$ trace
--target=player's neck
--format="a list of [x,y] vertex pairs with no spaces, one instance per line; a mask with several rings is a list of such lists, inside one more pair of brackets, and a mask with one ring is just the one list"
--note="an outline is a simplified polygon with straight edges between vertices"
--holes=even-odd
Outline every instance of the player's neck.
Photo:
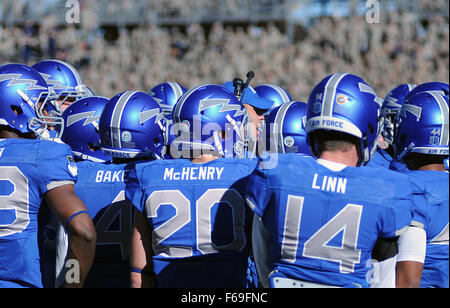
[[355,167],[357,166],[358,160],[358,156],[356,152],[356,150],[352,151],[323,151],[319,158],[330,161],[343,164],[348,166]]
[[23,138],[21,137],[15,133],[11,131],[4,130],[0,130],[0,139],[8,139],[12,138],[21,139]]
[[444,164],[428,164],[430,165],[426,165],[419,168],[416,170],[427,171],[447,171]]
[[195,158],[191,159],[191,162],[195,164],[199,164],[206,163],[219,158],[219,157],[212,154],[203,154]]

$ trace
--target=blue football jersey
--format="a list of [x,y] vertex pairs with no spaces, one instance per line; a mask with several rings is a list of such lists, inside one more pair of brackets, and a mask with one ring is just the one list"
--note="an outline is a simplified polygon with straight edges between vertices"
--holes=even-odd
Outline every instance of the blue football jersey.
[[158,287],[203,287],[212,288],[231,287],[242,288],[246,286],[248,253],[248,244],[246,230],[249,223],[251,211],[246,207],[244,196],[247,178],[256,165],[256,161],[244,159],[224,159],[220,158],[203,164],[193,164],[189,160],[179,159],[165,161],[161,160],[139,165],[130,174],[130,184],[127,190],[127,196],[139,210],[146,216],[153,231],[152,238],[154,255],[153,265]]
[[377,148],[377,149],[374,154],[374,155],[368,163],[367,166],[372,167],[383,167],[389,169],[390,163],[391,165],[392,158],[386,151],[380,148]]
[[42,287],[37,236],[38,232],[38,212],[45,193],[54,188],[68,184],[75,184],[77,177],[77,168],[69,146],[51,141],[20,139],[2,139],[0,143],[0,287]]
[[408,169],[405,163],[398,161],[400,160],[394,159],[390,162],[389,169],[395,171],[404,173],[404,172],[408,171]]
[[97,242],[95,260],[85,281],[84,286],[88,288],[126,288],[130,286],[129,275],[129,265],[130,241],[133,224],[133,208],[130,201],[125,198],[126,180],[130,170],[134,168],[134,164],[117,164],[82,161],[78,164],[78,181],[75,187],[75,192],[85,204],[96,228],[97,236]]
[[417,170],[404,172],[410,177],[411,181],[414,185],[413,194],[414,192],[415,210],[412,224],[424,228],[426,232],[427,242],[425,260],[422,274],[421,287],[432,287],[449,288],[449,177],[448,172],[438,171],[419,171]]
[[412,219],[413,207],[411,187],[406,176],[383,168],[365,168],[346,167],[339,171],[333,171],[324,166],[311,157],[294,154],[278,154],[277,158],[261,162],[250,177],[246,197],[248,203],[261,218],[264,225],[270,235],[269,252],[273,263],[271,269],[293,279],[344,287],[368,287],[369,283],[366,278],[371,267],[371,252],[378,238],[389,238],[396,237],[408,227]]

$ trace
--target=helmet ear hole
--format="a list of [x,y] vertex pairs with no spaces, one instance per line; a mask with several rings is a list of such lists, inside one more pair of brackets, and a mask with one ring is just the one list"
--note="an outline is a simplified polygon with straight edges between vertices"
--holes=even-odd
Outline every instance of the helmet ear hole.
[[368,125],[370,135],[371,134],[375,133],[374,132],[374,128],[372,124],[370,122]]
[[17,115],[19,115],[23,114],[23,112],[22,108],[18,107],[20,106],[15,106],[13,105],[9,107],[13,110],[12,111]]

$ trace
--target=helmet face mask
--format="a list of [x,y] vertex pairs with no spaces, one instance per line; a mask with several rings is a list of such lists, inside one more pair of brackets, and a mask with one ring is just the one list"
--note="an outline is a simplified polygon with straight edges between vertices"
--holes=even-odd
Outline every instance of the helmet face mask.
[[240,103],[233,93],[221,86],[205,84],[192,89],[185,93],[179,100],[173,109],[172,116],[174,123],[175,133],[178,133],[171,145],[171,155],[176,158],[181,157],[189,158],[196,157],[202,154],[211,154],[222,157],[232,157],[241,158],[245,157],[244,120],[245,111]]
[[[47,129],[63,128],[63,121],[61,117],[47,114],[45,110],[48,102],[54,99],[53,92],[48,87],[45,81],[37,71],[30,67],[19,64],[7,64],[0,67],[0,97],[1,103],[0,110],[0,125],[6,125],[16,130],[21,134],[27,134],[31,132],[41,139],[47,139],[51,137]],[[62,135],[62,131],[58,130],[58,138]]]
[[394,134],[395,128],[397,124],[396,121],[401,108],[404,101],[408,94],[416,88],[416,85],[412,84],[401,84],[390,91],[386,96],[383,102],[382,107],[382,113],[384,120],[383,122],[382,135],[385,141],[390,145],[392,145],[394,140]]

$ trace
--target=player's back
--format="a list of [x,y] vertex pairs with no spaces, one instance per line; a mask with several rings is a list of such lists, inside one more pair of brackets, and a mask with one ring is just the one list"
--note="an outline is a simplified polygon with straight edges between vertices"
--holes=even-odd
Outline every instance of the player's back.
[[270,245],[271,257],[274,262],[273,270],[289,278],[322,284],[345,287],[368,287],[366,276],[370,268],[371,251],[377,239],[381,237],[391,238],[396,236],[410,224],[412,216],[411,192],[406,176],[381,168],[357,168],[323,162],[327,167],[310,157],[293,154],[278,155],[276,166],[262,162],[250,177],[247,195],[248,201],[262,220],[272,239]]
[[414,185],[414,191],[416,203],[415,220],[424,227],[427,237],[427,243],[425,261],[422,276],[421,287],[449,287],[449,177],[448,172],[423,170],[425,171],[407,171],[406,174],[410,177],[411,181]]
[[[218,159],[202,164],[195,164],[183,159],[164,161],[156,161],[136,166],[135,178],[139,186],[132,187],[127,191],[135,206],[144,213],[153,229],[153,247],[154,253],[153,264],[156,275],[158,287],[245,287],[248,252],[246,229],[249,221],[249,212],[244,200],[245,187],[247,177],[255,167],[256,161],[241,159]],[[130,175],[130,180],[134,177]]]
[[131,204],[125,197],[126,180],[130,169],[134,168],[134,163],[126,164],[101,163],[86,161],[78,162],[79,179],[75,187],[75,192],[85,204],[96,228],[97,238],[96,254],[93,265],[85,281],[84,286],[90,288],[124,288],[129,287],[129,264],[130,242],[132,227],[132,220],[133,208]]
[[39,210],[44,194],[49,190],[65,184],[73,184],[76,180],[76,166],[71,155],[70,148],[64,144],[60,144],[50,141],[46,141],[23,139],[2,139],[0,143],[0,287],[42,287],[37,239],[38,223],[37,219]]

